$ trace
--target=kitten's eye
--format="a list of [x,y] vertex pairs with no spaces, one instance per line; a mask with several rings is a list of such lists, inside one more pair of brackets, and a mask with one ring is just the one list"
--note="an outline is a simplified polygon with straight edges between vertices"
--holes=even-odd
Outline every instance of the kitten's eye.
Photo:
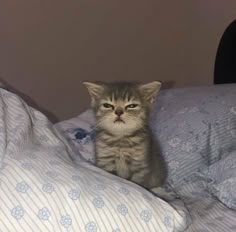
[[106,103],[105,104],[104,102],[103,107],[109,109],[107,108],[114,109],[114,106],[110,104]]
[[126,109],[131,108],[132,108],[132,109],[137,107],[139,105],[137,104],[130,104],[126,106]]

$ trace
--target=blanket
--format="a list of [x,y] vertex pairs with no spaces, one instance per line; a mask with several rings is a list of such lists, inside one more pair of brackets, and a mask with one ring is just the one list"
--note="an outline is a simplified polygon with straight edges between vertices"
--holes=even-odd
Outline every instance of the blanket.
[[184,231],[188,224],[185,210],[169,204],[153,195],[139,186],[105,172],[93,166],[86,161],[77,153],[77,164],[71,159],[75,154],[71,146],[52,125],[43,114],[30,107],[16,95],[0,88],[0,231],[20,232],[25,231],[57,231],[113,232],[126,231]]

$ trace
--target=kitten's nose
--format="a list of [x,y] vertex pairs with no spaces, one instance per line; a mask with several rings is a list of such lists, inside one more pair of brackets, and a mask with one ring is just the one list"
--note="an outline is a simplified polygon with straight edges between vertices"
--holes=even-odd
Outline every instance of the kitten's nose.
[[124,112],[122,111],[124,110],[119,108],[115,110],[115,114],[118,116],[121,116]]

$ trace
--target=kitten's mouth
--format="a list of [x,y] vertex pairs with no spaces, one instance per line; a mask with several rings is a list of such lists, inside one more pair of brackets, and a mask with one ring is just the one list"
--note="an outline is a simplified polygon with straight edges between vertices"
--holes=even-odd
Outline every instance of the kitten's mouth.
[[114,122],[115,123],[126,123],[119,117],[117,117]]

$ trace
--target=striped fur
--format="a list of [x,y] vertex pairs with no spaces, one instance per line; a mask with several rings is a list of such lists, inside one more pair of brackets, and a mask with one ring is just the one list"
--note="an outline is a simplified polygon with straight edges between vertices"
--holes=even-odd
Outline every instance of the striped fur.
[[[152,140],[151,131],[148,125],[148,117],[151,104],[161,86],[160,82],[155,81],[147,84],[121,83],[112,83],[108,84],[102,83],[85,83],[91,96],[92,107],[95,113],[97,121],[96,128],[96,162],[97,166],[109,172],[134,182],[144,187],[149,188],[157,187],[163,184],[166,175],[164,163],[154,147]],[[119,116],[116,112],[118,111],[123,113]]]

